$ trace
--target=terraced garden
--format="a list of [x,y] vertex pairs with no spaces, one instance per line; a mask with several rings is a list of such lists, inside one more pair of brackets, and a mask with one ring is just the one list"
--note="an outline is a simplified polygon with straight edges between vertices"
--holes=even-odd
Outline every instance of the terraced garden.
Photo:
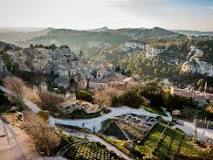
[[65,157],[72,160],[123,160],[123,159],[119,157],[114,153],[109,151],[103,146],[98,143],[90,142],[91,143],[79,144],[74,145],[70,148],[68,152],[64,154],[64,158]]
[[124,140],[124,139],[133,141],[134,142],[140,142],[148,132],[148,127],[144,125],[140,125],[136,123],[130,122],[126,122],[125,120],[121,119],[114,119],[105,130],[104,133],[105,134],[109,136],[113,136]]
[[122,130],[126,132],[128,134],[129,138],[133,140],[134,141],[138,141],[136,140],[142,139],[145,132],[146,131],[142,128],[138,126],[134,126],[124,122],[125,121],[118,121],[118,124]]
[[169,128],[166,130],[162,138],[157,145],[156,149],[154,150],[156,143],[159,139],[162,132],[166,126],[165,124],[159,123],[153,129],[150,133],[145,139],[143,143],[143,145],[138,145],[137,144],[136,149],[142,153],[148,158],[152,158],[154,157],[158,159],[173,159],[174,155],[183,155],[195,158],[201,158],[213,159],[213,154],[209,153],[208,153],[207,149],[204,149],[192,144],[192,143],[188,136],[176,129],[176,130]]
[[58,154],[70,160],[125,160],[122,158],[117,156],[113,151],[109,151],[106,147],[97,142],[90,142],[86,139],[82,138],[78,138],[73,136],[69,136],[62,133],[58,133],[62,138],[63,140],[61,144],[59,153]]
[[[206,148],[202,148],[197,145],[192,143],[190,137],[185,134],[180,130],[176,129],[171,129],[169,126],[166,130],[161,138],[161,135],[166,126],[163,122],[159,122],[161,123],[156,124],[149,134],[145,137],[140,144],[134,144],[134,146],[131,150],[126,146],[127,140],[115,139],[117,138],[111,137],[105,137],[106,141],[114,145],[121,150],[130,156],[134,157],[139,157],[132,152],[135,150],[145,157],[145,159],[167,160],[173,159],[178,156],[180,157],[182,156],[186,158],[184,159],[202,160],[204,159],[208,160],[212,160],[213,158],[213,151]],[[139,159],[142,159],[140,155]]]

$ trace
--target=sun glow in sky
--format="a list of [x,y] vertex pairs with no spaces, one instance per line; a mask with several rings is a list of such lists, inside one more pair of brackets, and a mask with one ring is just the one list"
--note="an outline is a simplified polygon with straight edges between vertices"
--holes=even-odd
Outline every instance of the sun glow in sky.
[[206,30],[213,30],[213,0],[0,0],[0,27],[52,27],[61,28],[84,29],[89,29],[107,26],[110,28],[137,27],[148,27],[148,28],[156,26],[162,27],[168,29],[175,29]]

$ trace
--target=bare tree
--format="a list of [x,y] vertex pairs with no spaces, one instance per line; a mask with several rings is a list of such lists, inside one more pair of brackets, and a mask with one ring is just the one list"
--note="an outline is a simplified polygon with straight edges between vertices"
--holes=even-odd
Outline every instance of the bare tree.
[[3,81],[4,86],[15,94],[18,95],[22,96],[23,94],[23,88],[25,85],[23,81],[19,78],[12,76],[7,76]]
[[3,81],[4,86],[13,93],[13,96],[9,95],[8,94],[8,99],[12,101],[13,102],[15,100],[19,102],[22,102],[22,100],[24,97],[29,100],[39,105],[41,104],[41,101],[39,96],[37,92],[34,91],[30,88],[26,86],[22,79],[15,77],[16,76],[11,77],[7,76]]
[[58,110],[57,107],[58,104],[63,102],[64,101],[63,97],[55,93],[47,91],[40,91],[39,95],[41,100],[41,107],[43,110],[56,111]]
[[33,139],[36,147],[40,154],[47,155],[53,155],[57,150],[57,148],[60,142],[60,139],[56,133],[55,133],[53,128],[48,125],[47,121],[44,120],[34,113],[30,112],[28,112],[24,114],[24,127],[25,129]]
[[23,92],[23,88],[25,85],[25,83],[20,79],[16,77],[12,76],[7,76],[3,81],[3,85],[14,94],[13,99],[12,97],[8,95],[8,99],[12,101],[15,100],[19,100],[17,101],[22,102]]
[[119,93],[120,95],[122,91],[121,91],[116,88],[111,87],[107,87],[102,90],[95,90],[94,93],[94,98],[96,103],[100,105],[107,106],[107,107],[111,105],[112,101],[112,98],[119,95]]

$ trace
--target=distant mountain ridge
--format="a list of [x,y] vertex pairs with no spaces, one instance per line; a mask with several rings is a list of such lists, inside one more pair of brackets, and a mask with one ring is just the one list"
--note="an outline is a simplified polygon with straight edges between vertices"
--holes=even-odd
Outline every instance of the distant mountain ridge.
[[57,45],[67,45],[72,48],[77,48],[93,43],[99,42],[109,44],[116,44],[124,42],[129,40],[136,39],[162,38],[170,36],[177,36],[178,34],[168,30],[162,28],[156,27],[150,29],[144,28],[128,28],[114,29],[110,29],[106,26],[104,27],[91,30],[78,30],[68,29],[60,28],[62,29],[48,28],[34,31],[26,32],[21,31],[13,29],[12,32],[5,31],[5,30],[1,32],[0,28],[0,40],[11,43],[21,46],[26,47],[32,44],[38,44],[49,45],[53,43]]
[[213,31],[201,32],[203,31],[198,31],[184,30],[172,30],[172,31],[177,33],[182,34],[189,36],[213,36]]
[[49,45],[52,43],[56,43],[56,45],[66,44],[72,48],[76,48],[85,46],[92,42],[102,42],[114,45],[115,44],[121,43],[129,40],[136,39],[143,39],[156,38],[175,37],[179,34],[157,27],[150,29],[139,28],[117,29],[115,29],[115,30],[104,27],[99,29],[87,31],[83,31],[67,29],[54,29],[47,33],[47,35],[43,35],[41,36],[35,37],[27,41],[28,43]]
[[87,30],[87,31],[94,32],[105,32],[111,30],[106,26],[104,27],[103,27],[91,30]]
[[45,29],[35,31],[29,30],[31,31],[22,31],[14,29],[9,29],[6,31],[5,29],[1,30],[0,28],[0,40],[3,41],[14,44],[19,45],[25,47],[27,47],[29,44],[25,42],[27,41],[35,37],[36,37],[40,36],[45,35],[52,30],[54,29],[52,28],[47,28]]

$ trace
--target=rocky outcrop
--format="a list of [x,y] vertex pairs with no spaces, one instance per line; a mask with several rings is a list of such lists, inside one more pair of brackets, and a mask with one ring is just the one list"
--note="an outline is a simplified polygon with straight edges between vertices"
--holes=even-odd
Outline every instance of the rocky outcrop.
[[5,50],[5,51],[8,50],[17,50],[21,49],[21,48],[11,44],[3,42],[4,41],[0,41],[0,51]]
[[182,70],[184,73],[199,74],[209,77],[213,77],[213,65],[208,63],[204,61],[199,61],[198,59],[194,58],[190,59],[190,60],[185,62],[182,66]]
[[122,46],[122,50],[126,52],[127,52],[138,49],[140,50],[144,50],[145,48],[145,44],[143,43],[131,41],[129,42],[125,42]]
[[145,57],[150,59],[153,58],[158,55],[166,51],[166,49],[156,48],[152,47],[152,46],[148,44],[146,45],[145,46]]
[[7,70],[7,69],[1,57],[0,58],[0,78],[4,76],[5,74],[6,76]]
[[195,46],[191,46],[190,49],[190,51],[187,56],[187,59],[190,59],[184,63],[183,64],[181,69],[184,73],[197,74],[198,74],[209,77],[213,77],[213,65],[202,60],[203,55],[204,57],[204,52],[200,49],[196,48]]
[[93,48],[91,47],[100,48],[109,47],[112,45],[103,41],[95,42],[96,41],[93,42],[88,42],[87,45],[88,48]]
[[137,41],[135,40],[136,41],[131,41],[125,42],[121,44],[116,46],[112,46],[110,49],[106,49],[105,53],[106,52],[107,54],[107,50],[110,54],[116,53],[120,53],[122,55],[131,55],[135,53],[145,52],[144,53],[146,58],[151,59],[164,52],[167,51],[167,48],[160,48],[152,47],[151,45],[144,42]]
[[71,51],[69,47],[65,46],[58,48],[53,51],[52,56],[52,61],[55,63],[59,62],[62,63],[68,63],[72,61],[77,60],[77,56]]
[[14,63],[18,64],[19,69],[20,71],[35,72],[39,71],[40,72],[44,72],[46,71],[46,67],[51,59],[51,50],[42,48],[35,48],[29,47],[31,48],[26,48],[22,49],[19,51],[13,52],[13,55],[12,52],[7,52],[8,55],[12,55],[10,56],[13,57]]

